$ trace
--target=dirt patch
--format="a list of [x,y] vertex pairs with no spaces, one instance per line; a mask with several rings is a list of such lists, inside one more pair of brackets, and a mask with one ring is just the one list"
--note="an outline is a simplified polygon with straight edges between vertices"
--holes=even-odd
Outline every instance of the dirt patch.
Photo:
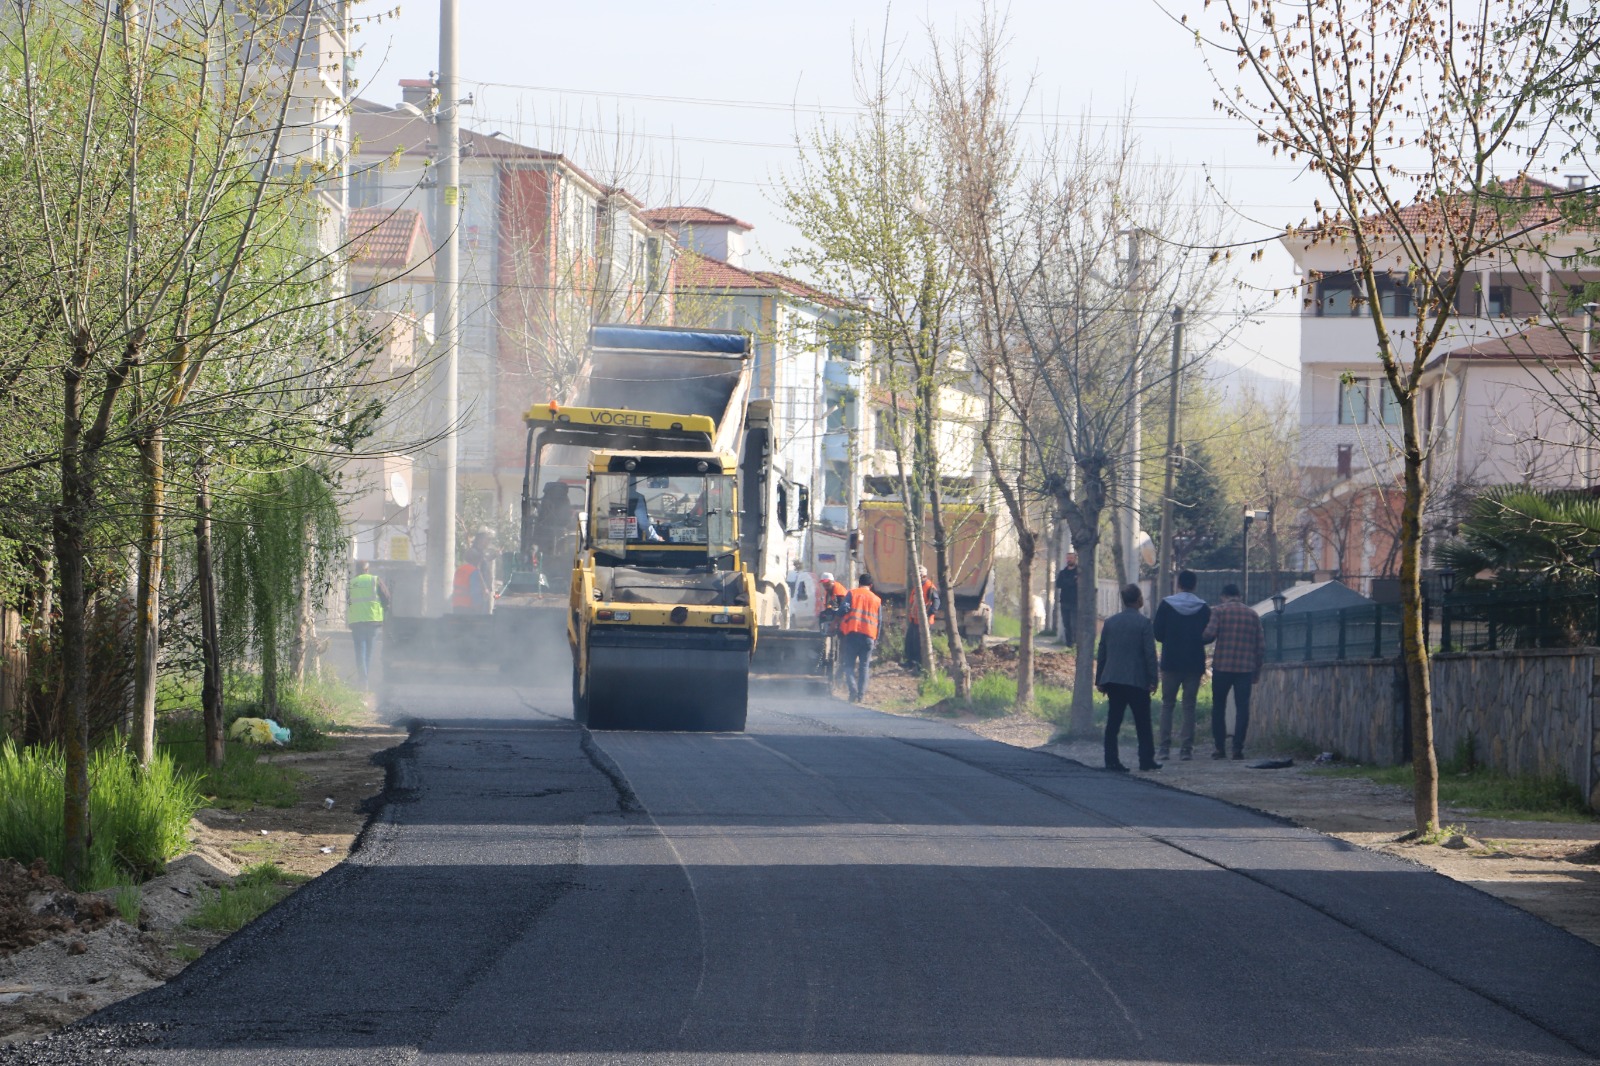
[[[1369,848],[1404,857],[1496,896],[1600,946],[1600,868],[1600,822],[1506,821],[1481,817],[1475,811],[1441,807],[1441,821],[1459,828],[1466,839],[1455,847],[1399,841],[1414,826],[1409,790],[1360,778],[1331,775],[1298,761],[1288,769],[1250,769],[1251,762],[1291,756],[1258,748],[1244,761],[1212,760],[1204,744],[1194,760],[1171,759],[1152,777],[1164,784],[1281,816],[1299,825]],[[1021,747],[1040,749],[1093,767],[1104,760],[1100,740],[1051,743],[1055,726],[1031,717],[1011,716],[983,719],[965,714],[942,718],[988,738]]]
[[365,725],[337,735],[328,751],[274,755],[273,761],[297,771],[297,803],[287,808],[259,808],[247,811],[201,810],[190,824],[191,850],[141,887],[137,928],[119,918],[112,891],[77,895],[39,868],[0,863],[0,1045],[37,1038],[110,1004],[169,980],[227,935],[190,928],[184,924],[221,886],[228,885],[246,867],[272,861],[288,872],[314,877],[342,862],[367,820],[363,802],[381,792],[384,774],[372,756],[405,741],[405,733],[388,726]]

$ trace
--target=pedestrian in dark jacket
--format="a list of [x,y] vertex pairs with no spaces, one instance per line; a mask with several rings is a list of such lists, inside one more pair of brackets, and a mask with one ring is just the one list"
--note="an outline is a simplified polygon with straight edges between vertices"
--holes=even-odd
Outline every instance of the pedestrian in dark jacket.
[[1078,606],[1078,561],[1076,553],[1067,553],[1065,564],[1057,574],[1055,583],[1057,592],[1061,642],[1067,646],[1075,646],[1074,628]]
[[1265,650],[1264,626],[1255,610],[1241,602],[1239,587],[1230,583],[1222,588],[1222,600],[1205,629],[1204,638],[1207,643],[1215,643],[1213,662],[1213,699],[1212,722],[1215,747],[1212,758],[1225,759],[1226,721],[1226,700],[1231,689],[1235,699],[1236,715],[1232,744],[1232,758],[1241,760],[1248,727],[1252,686],[1264,662]]
[[1180,730],[1180,759],[1192,759],[1196,719],[1196,699],[1200,683],[1206,669],[1206,656],[1203,634],[1211,616],[1210,606],[1194,592],[1198,580],[1193,572],[1183,569],[1176,577],[1177,592],[1161,601],[1153,623],[1155,639],[1162,644],[1160,662],[1162,692],[1158,760],[1170,757],[1175,706],[1181,693],[1183,715]]
[[1102,627],[1096,662],[1096,687],[1108,697],[1109,707],[1104,739],[1106,770],[1128,772],[1120,760],[1118,738],[1125,713],[1131,710],[1138,739],[1139,769],[1143,771],[1159,770],[1162,764],[1155,760],[1151,720],[1151,696],[1158,688],[1159,674],[1152,622],[1141,613],[1143,598],[1139,586],[1131,583],[1120,592],[1124,610],[1107,620]]

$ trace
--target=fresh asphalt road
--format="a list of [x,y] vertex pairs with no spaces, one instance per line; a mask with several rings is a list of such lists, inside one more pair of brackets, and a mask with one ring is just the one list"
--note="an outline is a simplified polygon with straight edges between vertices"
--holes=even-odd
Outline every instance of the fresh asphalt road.
[[1138,1063],[1540,1063],[1600,1055],[1600,950],[1474,890],[1415,867],[1209,799],[986,741],[937,723],[881,715],[832,701],[757,701],[745,735],[589,734],[571,724],[558,693],[414,688],[401,707],[427,720],[391,762],[388,800],[350,859],[162,987],[95,1016],[45,1047],[0,1052],[0,1062],[597,1064]]

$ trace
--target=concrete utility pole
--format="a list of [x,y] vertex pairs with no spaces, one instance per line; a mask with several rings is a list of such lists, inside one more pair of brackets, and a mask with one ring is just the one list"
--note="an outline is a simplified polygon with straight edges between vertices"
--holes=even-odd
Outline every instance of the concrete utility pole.
[[1159,600],[1170,586],[1173,554],[1173,495],[1175,488],[1179,407],[1179,389],[1184,327],[1184,309],[1180,306],[1172,310],[1173,332],[1166,452],[1166,464],[1161,508],[1159,558],[1154,599]]
[[437,88],[439,101],[435,119],[439,134],[438,172],[436,190],[436,261],[435,330],[442,347],[439,371],[442,379],[440,417],[443,434],[438,460],[430,478],[430,527],[428,533],[429,595],[435,614],[449,612],[455,564],[459,396],[459,281],[460,145],[458,59],[458,0],[440,0],[440,69]]
[[1128,394],[1130,426],[1125,465],[1127,476],[1121,522],[1121,545],[1125,571],[1122,577],[1125,583],[1138,583],[1140,569],[1136,551],[1141,522],[1139,497],[1142,479],[1142,362],[1140,358],[1139,281],[1141,268],[1140,249],[1140,232],[1136,229],[1128,229],[1127,291],[1130,355],[1129,390]]

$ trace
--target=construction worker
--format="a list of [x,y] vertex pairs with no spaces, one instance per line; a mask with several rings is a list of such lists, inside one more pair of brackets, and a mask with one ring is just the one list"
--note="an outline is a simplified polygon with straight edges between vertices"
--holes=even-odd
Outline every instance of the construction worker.
[[[930,635],[937,618],[937,613],[941,605],[937,587],[929,578],[926,567],[919,567],[918,573],[921,580],[921,594],[928,621]],[[904,659],[907,666],[921,666],[923,661],[920,628],[913,617],[908,616]]]
[[858,586],[847,594],[844,614],[840,622],[841,650],[847,686],[851,700],[857,702],[863,699],[868,680],[873,649],[878,638],[881,607],[881,600],[872,589],[873,580],[870,574],[862,573],[858,580]]
[[371,655],[389,600],[389,592],[381,579],[370,573],[370,563],[364,559],[355,564],[356,572],[348,584],[346,617],[353,639],[356,669],[361,689],[369,689]]
[[845,603],[849,594],[845,586],[838,582],[832,573],[821,574],[819,585],[819,609],[818,614],[819,628],[827,629],[831,623],[835,623],[843,613]]
[[470,614],[492,614],[493,596],[489,555],[491,535],[486,531],[480,531],[474,538],[472,546],[464,555],[454,574],[451,604],[453,613]]

